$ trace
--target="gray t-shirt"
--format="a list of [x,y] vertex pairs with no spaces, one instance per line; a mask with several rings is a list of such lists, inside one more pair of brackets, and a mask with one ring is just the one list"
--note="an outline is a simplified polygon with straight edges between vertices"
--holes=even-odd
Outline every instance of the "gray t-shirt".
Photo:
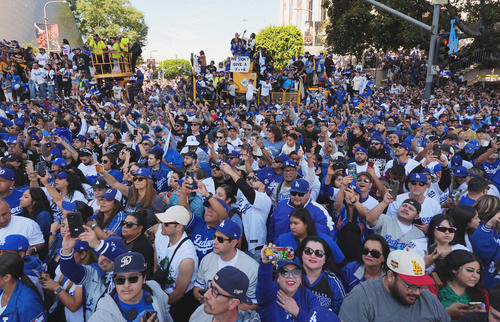
[[420,321],[418,322],[428,321],[443,322],[450,321],[450,318],[446,311],[435,295],[426,290],[421,295],[419,299],[412,305],[407,306],[401,304],[394,299],[386,289],[383,284],[383,277],[368,280],[359,284],[345,297],[340,310],[339,317],[342,321],[359,321],[381,322]]
[[[213,315],[210,315],[204,312],[204,304],[201,304],[190,317],[189,322],[213,322]],[[259,314],[255,311],[249,310],[251,311],[239,311],[239,314],[235,322],[260,322],[261,320]]]

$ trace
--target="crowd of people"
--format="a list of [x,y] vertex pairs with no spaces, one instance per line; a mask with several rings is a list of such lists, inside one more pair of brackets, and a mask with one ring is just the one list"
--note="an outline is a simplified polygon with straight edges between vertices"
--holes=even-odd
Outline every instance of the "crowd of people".
[[[245,96],[244,102],[235,99],[193,100],[190,78],[158,83],[138,77],[129,81],[126,90],[92,79],[88,56],[83,68],[75,57],[41,54],[34,56],[11,41],[0,44],[4,103],[0,107],[0,300],[0,319],[12,321],[384,321],[407,319],[411,321],[500,321],[500,132],[498,87],[465,86],[451,77],[434,90],[430,101],[423,100],[425,61],[418,51],[388,54],[389,83],[378,88],[362,63],[344,65],[329,55],[292,57],[289,70],[274,70],[271,56],[247,42],[232,39],[233,54],[248,55],[257,60],[258,79],[251,92],[262,91],[277,79],[302,78],[307,88],[301,103]],[[80,79],[70,100],[57,84],[52,91],[30,78],[41,68],[50,70],[64,61],[71,71],[88,78],[89,91]],[[213,63],[200,70],[196,84],[214,81],[214,69],[224,78],[231,75]]]

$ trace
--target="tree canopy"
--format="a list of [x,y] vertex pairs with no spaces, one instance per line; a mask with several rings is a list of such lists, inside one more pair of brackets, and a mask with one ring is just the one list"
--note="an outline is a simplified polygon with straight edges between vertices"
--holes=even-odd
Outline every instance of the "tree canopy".
[[74,14],[80,32],[87,41],[91,38],[93,34],[97,34],[103,38],[108,38],[122,34],[130,39],[131,44],[138,39],[142,46],[145,44],[148,28],[145,22],[143,13],[134,8],[131,4],[129,0],[70,0],[70,7]]
[[[325,3],[329,22],[326,27],[326,44],[329,50],[341,54],[354,54],[359,56],[365,49],[372,48],[385,50],[396,49],[400,47],[409,48],[417,46],[427,50],[430,33],[393,15],[374,7],[362,0],[332,0]],[[494,53],[498,52],[500,44],[500,29],[498,25],[500,18],[500,2],[496,0],[450,0],[449,4],[443,7],[440,14],[439,30],[450,31],[450,19],[456,19],[455,24],[463,34],[462,38],[474,38],[472,48],[481,48]],[[426,0],[403,1],[399,0],[382,0],[384,4],[429,25],[432,25],[432,5]]]
[[267,49],[272,56],[274,61],[274,66],[279,69],[286,68],[292,55],[302,55],[304,51],[304,39],[300,30],[295,26],[268,26],[260,31],[256,36],[256,41],[257,47],[263,47]]
[[172,79],[180,75],[189,75],[191,68],[191,64],[188,60],[182,59],[166,59],[159,63],[158,67],[162,72],[162,77],[168,79]]

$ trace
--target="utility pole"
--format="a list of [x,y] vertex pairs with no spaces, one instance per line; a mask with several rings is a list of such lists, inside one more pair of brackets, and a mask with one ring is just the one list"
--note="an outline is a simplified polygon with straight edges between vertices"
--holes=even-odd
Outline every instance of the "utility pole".
[[385,5],[374,0],[365,0],[366,2],[375,6],[406,21],[407,21],[431,33],[431,37],[429,47],[426,78],[425,84],[424,97],[425,100],[429,100],[431,93],[433,80],[432,69],[434,62],[435,51],[436,45],[436,38],[438,29],[440,6],[448,3],[448,0],[432,0],[431,3],[433,6],[433,12],[432,27],[426,24],[402,13]]

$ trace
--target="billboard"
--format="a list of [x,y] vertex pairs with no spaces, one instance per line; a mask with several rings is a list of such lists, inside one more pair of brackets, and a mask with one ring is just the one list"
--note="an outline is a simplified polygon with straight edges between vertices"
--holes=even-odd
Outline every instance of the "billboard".
[[58,52],[61,50],[60,46],[59,35],[59,31],[58,24],[48,24],[47,27],[48,31],[49,47],[47,47],[47,36],[44,23],[35,23],[35,32],[37,47],[40,48],[44,48],[48,51],[53,52]]
[[307,21],[305,22],[304,39],[304,45],[307,46],[312,46],[315,33],[314,30],[314,22],[312,21]]

